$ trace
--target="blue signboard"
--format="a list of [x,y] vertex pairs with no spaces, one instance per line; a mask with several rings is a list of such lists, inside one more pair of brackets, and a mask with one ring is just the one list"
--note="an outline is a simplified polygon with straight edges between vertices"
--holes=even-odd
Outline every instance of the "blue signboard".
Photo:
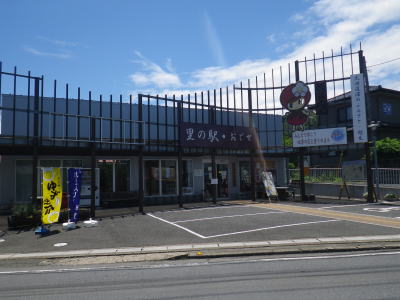
[[392,115],[392,104],[390,103],[382,103],[382,110],[385,115]]
[[78,219],[78,214],[80,199],[81,189],[82,177],[82,173],[81,169],[69,168],[68,171],[68,179],[69,201],[69,214],[70,222],[74,222],[76,223]]

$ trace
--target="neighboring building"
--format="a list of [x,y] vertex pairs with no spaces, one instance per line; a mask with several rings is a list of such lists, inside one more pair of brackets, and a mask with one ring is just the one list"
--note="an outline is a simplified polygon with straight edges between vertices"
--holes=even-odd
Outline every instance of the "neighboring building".
[[[183,182],[179,183],[178,168],[178,154],[179,134],[177,101],[161,103],[146,98],[141,107],[142,123],[139,119],[139,103],[107,102],[45,97],[40,100],[40,110],[37,115],[39,125],[37,129],[40,144],[38,156],[38,193],[40,197],[41,167],[63,167],[64,188],[66,184],[66,171],[68,167],[80,167],[88,171],[84,174],[82,192],[84,204],[89,204],[90,188],[90,146],[91,136],[95,135],[97,168],[96,177],[96,204],[101,205],[105,194],[139,191],[139,159],[140,147],[143,146],[143,180],[145,203],[166,203],[176,201],[180,183],[184,195],[200,199],[211,178],[211,149],[185,148],[183,152]],[[2,95],[0,103],[0,147],[1,151],[0,170],[0,208],[7,208],[16,203],[29,202],[32,192],[32,148],[35,131],[34,124],[34,97],[14,95]],[[285,159],[278,155],[282,152],[283,136],[282,116],[262,113],[252,114],[261,149],[266,153],[255,160],[257,185],[262,185],[258,172],[265,168],[272,172],[278,185],[286,185],[286,168]],[[245,149],[216,149],[216,165],[218,181],[217,194],[218,198],[230,199],[249,194],[250,189],[250,153]],[[215,123],[219,125],[249,126],[249,114],[245,112],[224,110],[212,111],[205,107],[198,109],[186,105],[183,109],[182,121],[208,125],[214,112]],[[95,120],[96,132],[91,132],[91,120]],[[139,143],[142,136],[144,144]],[[266,130],[274,127],[274,131]]]
[[[374,139],[379,140],[387,137],[400,139],[400,91],[384,88],[380,86],[371,86],[369,90],[369,98],[366,99],[367,105],[367,111],[369,123],[379,121],[380,125],[374,133],[371,129],[369,135],[370,140]],[[318,128],[339,127],[352,127],[352,110],[350,92],[329,99],[325,105],[323,104],[310,106],[310,109],[315,109],[318,119]],[[339,157],[342,151],[338,150],[331,151],[311,156],[311,166],[318,167],[338,167]],[[349,145],[343,152],[343,161],[359,160],[366,156],[362,145],[353,144],[352,134],[349,130],[348,141]],[[400,160],[397,162],[400,167]]]

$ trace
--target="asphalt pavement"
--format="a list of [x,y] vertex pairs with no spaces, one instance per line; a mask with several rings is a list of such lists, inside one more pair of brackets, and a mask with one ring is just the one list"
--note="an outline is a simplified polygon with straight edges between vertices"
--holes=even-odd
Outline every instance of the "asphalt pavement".
[[61,224],[51,225],[51,234],[42,237],[35,235],[33,229],[22,231],[5,231],[1,237],[0,248],[0,260],[23,258],[79,257],[96,256],[154,254],[167,254],[176,253],[176,257],[189,256],[206,256],[279,253],[291,253],[316,251],[395,248],[400,246],[400,205],[380,204],[351,201],[334,202],[325,199],[311,203],[291,202],[270,203],[246,201],[223,201],[214,206],[212,203],[190,204],[181,209],[172,206],[147,208],[145,216],[136,212],[132,208],[112,211],[97,211],[98,225],[94,227],[84,227],[82,223],[78,223],[78,229],[63,231]]
[[99,265],[82,267],[78,266],[57,268],[44,267],[20,270],[0,271],[0,287],[2,299],[154,299],[301,299],[398,299],[400,292],[400,251],[385,252],[374,252],[329,254],[264,257],[253,257],[221,259],[202,261],[191,260],[156,263]]

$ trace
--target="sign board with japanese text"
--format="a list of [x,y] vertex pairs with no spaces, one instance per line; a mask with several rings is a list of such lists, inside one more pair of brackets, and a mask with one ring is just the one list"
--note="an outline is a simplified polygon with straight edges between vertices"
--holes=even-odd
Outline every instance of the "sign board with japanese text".
[[78,220],[78,215],[80,200],[81,193],[82,175],[82,169],[70,168],[68,170],[68,179],[69,201],[69,218],[71,222],[75,222],[75,224]]
[[293,132],[292,136],[293,142],[293,147],[323,146],[345,144],[347,144],[347,132],[345,127],[339,127],[337,128],[331,128],[311,130],[297,131]]
[[342,178],[347,181],[352,181],[350,180],[358,181],[365,180],[366,176],[366,162],[362,160],[358,160],[354,161],[346,161],[342,163]]
[[264,185],[267,196],[269,197],[278,195],[277,192],[274,182],[272,173],[270,172],[263,171],[261,174],[262,181]]
[[181,145],[184,147],[195,147],[232,148],[249,149],[254,147],[257,137],[255,131],[248,127],[220,126],[216,125],[193,123],[182,123],[180,127],[180,133]]
[[60,168],[43,168],[43,177],[42,184],[43,190],[42,213],[42,224],[51,224],[57,222],[59,217],[62,199],[62,187],[61,172]]
[[350,76],[351,84],[351,99],[352,107],[353,125],[354,143],[364,143],[368,142],[367,120],[366,109],[365,97],[364,80],[363,74],[356,74]]

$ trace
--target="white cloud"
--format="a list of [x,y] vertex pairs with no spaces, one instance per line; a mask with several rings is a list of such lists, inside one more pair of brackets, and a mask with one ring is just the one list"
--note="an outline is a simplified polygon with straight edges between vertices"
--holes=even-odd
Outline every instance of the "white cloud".
[[39,56],[49,57],[53,57],[63,59],[68,59],[72,57],[71,54],[64,52],[49,52],[41,51],[31,47],[27,46],[25,46],[24,49],[26,52]]
[[271,34],[266,37],[267,41],[269,41],[271,43],[275,43],[276,39],[275,34]]
[[226,65],[226,61],[222,45],[219,38],[216,30],[213,24],[211,19],[207,13],[205,13],[204,16],[204,22],[205,30],[207,41],[216,61],[219,66],[224,66]]
[[[158,65],[150,61],[146,58],[138,51],[134,52],[139,59],[133,62],[142,65],[144,72],[136,72],[130,76],[130,80],[137,85],[141,86],[154,85],[159,88],[172,87],[180,87],[182,84],[178,75],[174,73],[165,71]],[[172,65],[168,68],[172,70]]]
[[[182,83],[177,74],[167,67],[168,72],[164,71],[157,65],[141,57],[141,63],[146,72],[134,73],[132,79],[136,82],[142,84],[152,84],[167,91],[171,91],[175,88],[193,90],[210,89],[222,87],[243,81],[246,86],[248,77],[254,80],[255,76],[261,77],[265,72],[270,78],[272,69],[275,68],[275,77],[279,77],[279,67],[292,63],[297,59],[310,58],[315,54],[319,58],[324,50],[326,55],[331,54],[331,49],[338,51],[341,46],[347,47],[351,44],[357,44],[362,41],[364,53],[367,60],[367,65],[377,64],[400,56],[400,25],[398,25],[400,18],[400,1],[394,0],[367,1],[363,0],[321,0],[312,4],[310,8],[302,15],[294,16],[292,20],[302,21],[306,19],[311,21],[298,31],[293,33],[293,41],[281,46],[280,51],[287,53],[275,61],[265,58],[242,61],[235,65],[226,67],[221,64],[193,71]],[[370,68],[370,84],[389,84],[392,89],[399,81],[400,60]],[[215,35],[214,45],[216,50],[215,55],[222,51],[222,47],[218,47],[218,40]],[[344,72],[349,72],[351,63],[347,62],[344,67]],[[337,71],[341,70],[341,65],[334,65]],[[163,79],[163,85],[159,83],[157,79]],[[273,33],[268,39],[274,39]],[[213,27],[210,22],[210,32]],[[276,78],[278,85],[280,78]],[[321,70],[316,71],[321,75]],[[291,81],[295,78],[292,74]],[[353,63],[357,66],[357,60]]]
[[35,37],[40,40],[45,41],[49,43],[53,44],[57,46],[64,47],[74,47],[78,46],[78,43],[74,42],[66,41],[65,40],[51,39],[46,37],[40,36]]

